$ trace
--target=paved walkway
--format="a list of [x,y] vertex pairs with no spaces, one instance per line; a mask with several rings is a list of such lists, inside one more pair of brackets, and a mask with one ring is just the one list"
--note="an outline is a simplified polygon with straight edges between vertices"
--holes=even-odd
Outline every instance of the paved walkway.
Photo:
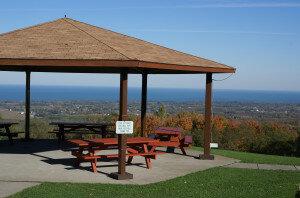
[[243,163],[234,163],[232,164],[231,164],[223,166],[223,167],[240,168],[256,169],[271,170],[296,170],[300,171],[300,166],[290,165],[285,165],[267,164],[261,164]]

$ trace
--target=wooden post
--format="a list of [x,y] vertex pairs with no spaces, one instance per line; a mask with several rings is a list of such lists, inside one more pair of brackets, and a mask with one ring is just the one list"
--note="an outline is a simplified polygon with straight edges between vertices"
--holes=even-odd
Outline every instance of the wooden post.
[[205,105],[205,119],[204,138],[204,155],[200,155],[199,158],[202,159],[207,159],[212,160],[214,159],[214,155],[210,155],[210,146],[211,128],[211,102],[212,84],[212,73],[207,73],[206,76],[206,86]]
[[[125,134],[118,134],[118,172],[112,173],[111,172],[111,177],[115,179],[121,180],[128,179],[132,179],[133,175],[129,173],[127,173],[125,169],[126,165],[126,160],[127,140],[127,135]],[[124,71],[120,73],[120,108],[119,113],[120,111],[119,117],[119,121],[126,121],[127,119],[127,93],[128,77],[128,73]]]
[[30,139],[30,79],[31,73],[30,71],[26,71],[26,99],[25,104],[26,108],[25,119],[25,141],[29,141]]
[[146,129],[146,120],[147,122],[146,118],[147,102],[147,75],[148,74],[144,73],[142,75],[142,93],[141,110],[141,136],[144,137],[145,137]]

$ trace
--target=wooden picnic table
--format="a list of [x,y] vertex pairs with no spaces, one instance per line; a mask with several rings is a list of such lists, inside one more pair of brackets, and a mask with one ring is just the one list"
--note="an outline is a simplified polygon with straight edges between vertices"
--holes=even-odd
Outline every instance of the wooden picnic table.
[[[71,151],[73,156],[76,156],[75,166],[79,166],[82,160],[90,161],[93,172],[96,173],[97,171],[96,165],[98,159],[114,158],[118,158],[118,154],[113,154],[99,155],[98,153],[103,150],[106,150],[118,146],[118,138],[104,138],[100,139],[68,140],[68,141],[78,146],[78,149],[74,149],[66,150],[64,151]],[[150,138],[140,137],[127,137],[127,151],[126,155],[128,158],[128,163],[132,163],[133,157],[136,156],[144,156],[148,170],[152,168],[151,164],[150,159],[156,159],[156,155],[161,154],[165,154],[165,152],[155,151],[156,145],[154,144],[160,140],[155,140]],[[148,146],[153,146],[149,151]],[[84,153],[85,150],[88,153]]]
[[101,134],[103,139],[104,138],[105,138],[107,134],[113,134],[116,132],[113,130],[109,130],[106,128],[111,127],[116,125],[113,123],[83,123],[63,122],[52,122],[48,124],[51,125],[55,125],[59,128],[58,129],[54,129],[54,131],[50,131],[49,133],[55,133],[58,138],[58,143],[60,143],[65,140],[65,135],[66,133],[73,134]]
[[[7,136],[9,139],[10,144],[13,144],[13,140],[12,137],[17,137],[19,133],[25,133],[23,132],[12,132],[11,133],[10,128],[12,125],[16,125],[19,123],[0,123],[0,132],[0,136]],[[1,129],[5,129],[5,131],[1,130]]]
[[183,137],[181,135],[183,131],[183,128],[179,127],[160,127],[154,132],[155,136],[154,139],[156,139],[160,141],[155,144],[158,146],[177,147],[179,147],[184,155],[186,155],[186,154],[185,150],[189,147],[191,147],[192,140],[191,136],[187,136]]

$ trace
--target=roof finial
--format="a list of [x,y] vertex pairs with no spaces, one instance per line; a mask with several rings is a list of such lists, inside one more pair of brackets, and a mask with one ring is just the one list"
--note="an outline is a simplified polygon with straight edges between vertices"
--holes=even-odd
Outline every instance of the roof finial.
[[64,18],[66,18],[67,17],[65,13]]

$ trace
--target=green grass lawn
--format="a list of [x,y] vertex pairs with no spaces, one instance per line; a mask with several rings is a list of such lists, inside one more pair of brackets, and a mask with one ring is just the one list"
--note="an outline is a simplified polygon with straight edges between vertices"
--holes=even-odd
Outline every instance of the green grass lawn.
[[221,168],[220,167],[206,170],[169,180],[152,184],[144,185],[89,184],[67,183],[42,183],[41,185],[26,189],[23,191],[12,196],[12,198],[26,197],[30,198],[39,197],[111,197],[206,197],[210,198],[213,197],[222,198],[235,197],[239,198],[244,197],[254,198],[263,197],[294,197],[300,182],[300,171],[287,171],[240,169],[236,168]]
[[[274,155],[270,155],[251,153],[235,151],[212,149],[211,152],[213,154],[219,155],[232,158],[241,160],[241,162],[245,163],[249,163],[268,164],[272,164],[289,165],[293,165],[300,166],[300,158],[294,157],[278,156]],[[203,148],[199,147],[192,146],[192,149],[203,151]]]

